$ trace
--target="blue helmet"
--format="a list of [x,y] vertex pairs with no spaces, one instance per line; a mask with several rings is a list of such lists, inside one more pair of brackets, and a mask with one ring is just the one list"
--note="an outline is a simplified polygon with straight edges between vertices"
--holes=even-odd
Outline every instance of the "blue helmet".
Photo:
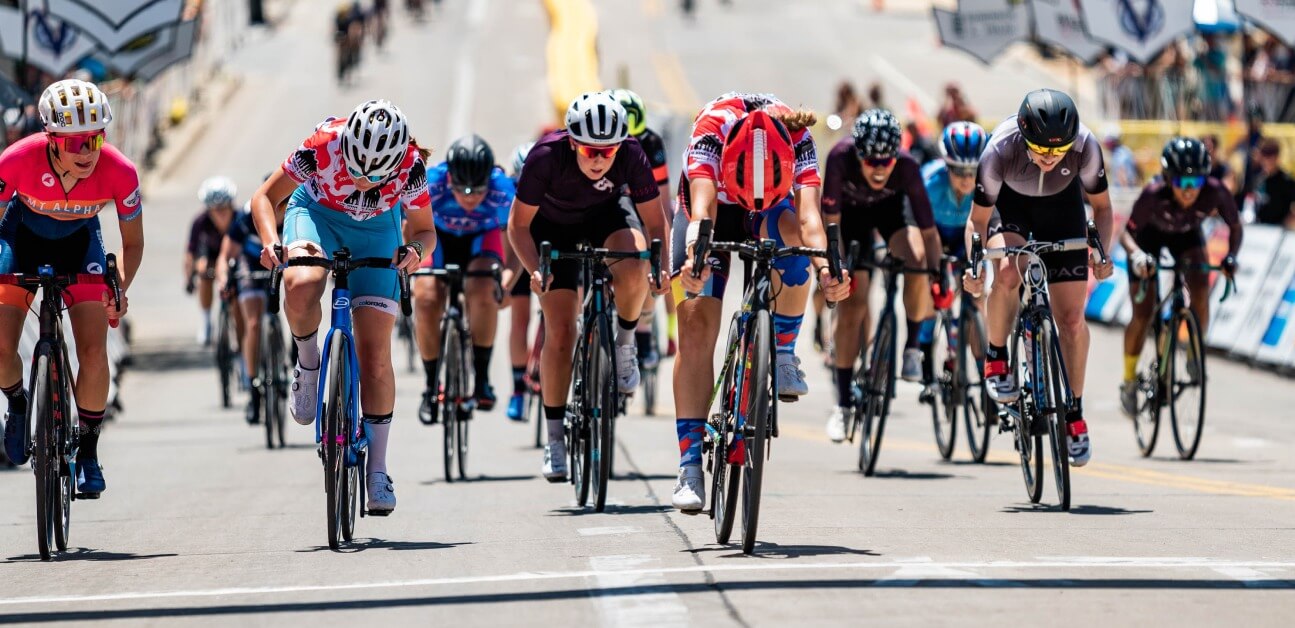
[[939,149],[942,157],[950,166],[974,167],[979,164],[981,156],[987,145],[989,137],[984,128],[974,122],[956,121],[946,127],[941,136]]

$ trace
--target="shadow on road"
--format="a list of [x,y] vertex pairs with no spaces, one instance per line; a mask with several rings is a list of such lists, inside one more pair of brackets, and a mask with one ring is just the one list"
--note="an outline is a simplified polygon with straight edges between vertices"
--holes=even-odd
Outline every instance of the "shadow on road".
[[782,545],[775,543],[757,541],[755,551],[749,555],[745,554],[731,546],[711,546],[682,550],[682,552],[694,554],[708,552],[732,551],[732,553],[717,556],[721,558],[737,558],[786,559],[840,555],[864,556],[875,557],[881,555],[870,550],[855,549],[841,546],[819,545]]
[[612,478],[616,480],[637,481],[677,480],[677,474],[647,474],[636,472],[629,472],[622,474],[617,474]]
[[[603,514],[654,514],[674,511],[673,506],[656,504],[622,505],[607,504]],[[576,516],[588,514],[596,514],[592,507],[583,508],[572,506],[550,510],[548,516]]]
[[1044,513],[1049,512],[1074,515],[1128,515],[1153,513],[1153,510],[1128,510],[1123,508],[1092,505],[1080,505],[1074,506],[1068,511],[1060,511],[1054,505],[1038,504],[1005,506],[1000,512],[1013,514],[1020,513]]
[[[352,543],[343,545],[335,552],[340,553],[357,553],[369,550],[379,549],[407,551],[412,550],[425,550],[448,549],[464,545],[475,544],[471,542],[462,542],[444,543],[432,541],[401,541],[372,538],[357,538]],[[295,551],[299,553],[311,553],[325,551],[334,551],[326,545],[312,547]]]
[[[958,478],[964,479],[968,479],[968,476],[963,476],[946,473],[932,472],[912,472],[896,469],[890,469],[875,472],[873,477],[885,479],[914,480],[942,480]],[[840,472],[855,475],[861,475],[858,471],[852,470]]]
[[979,466],[986,467],[1003,467],[1018,466],[1018,463],[1014,462],[988,460],[978,463],[971,460],[963,460],[959,459],[955,460],[941,461],[940,464],[944,464],[956,466],[960,466],[975,467]]
[[459,480],[449,483],[442,479],[437,479],[420,482],[423,485],[456,484],[463,483],[500,482],[518,482],[534,480],[540,476],[536,475],[503,475],[497,476],[480,475]]
[[198,347],[191,343],[172,341],[163,343],[151,343],[140,346],[133,347],[131,351],[131,362],[126,371],[158,372],[198,369],[214,369],[214,358],[212,352]]
[[[146,554],[120,553],[87,548],[70,548],[65,552],[54,555],[54,561],[84,561],[107,562],[141,560],[160,558],[175,557],[176,553]],[[41,562],[40,554],[32,554],[10,557],[3,562],[8,563],[31,562]]]

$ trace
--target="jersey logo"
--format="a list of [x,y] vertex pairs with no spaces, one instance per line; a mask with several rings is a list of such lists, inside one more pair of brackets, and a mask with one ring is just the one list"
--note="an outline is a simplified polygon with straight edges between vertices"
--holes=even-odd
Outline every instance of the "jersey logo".
[[1063,167],[1060,172],[1064,176],[1068,176],[1072,173],[1071,172],[1069,168],[1065,168]]
[[103,274],[103,267],[99,263],[95,262],[90,262],[86,267],[87,273],[92,274]]
[[611,191],[614,187],[614,184],[604,177],[595,183],[593,186],[596,190],[607,192]]
[[[141,191],[137,188],[134,192],[125,199],[124,204],[128,207],[132,208],[137,206],[140,202],[141,198]],[[1,188],[0,192],[2,192]]]
[[44,173],[41,178],[42,184],[48,187],[54,187],[55,183],[55,179],[52,174]]

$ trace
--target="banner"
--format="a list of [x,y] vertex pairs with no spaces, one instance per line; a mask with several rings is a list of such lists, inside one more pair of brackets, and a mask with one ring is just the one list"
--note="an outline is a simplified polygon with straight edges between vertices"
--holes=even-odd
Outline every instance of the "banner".
[[1114,267],[1114,272],[1110,277],[1102,281],[1094,281],[1090,279],[1091,289],[1085,311],[1086,318],[1106,323],[1127,322],[1127,318],[1119,321],[1120,311],[1129,309],[1127,263],[1127,254],[1122,246],[1116,246],[1109,254]]
[[1292,280],[1287,286],[1264,333],[1260,346],[1254,357],[1260,362],[1285,366],[1289,361],[1295,348],[1295,321],[1295,275],[1292,275]]
[[1283,230],[1277,226],[1252,224],[1245,227],[1245,243],[1237,254],[1236,290],[1227,301],[1219,302],[1226,285],[1225,281],[1215,281],[1211,295],[1212,321],[1207,332],[1206,343],[1208,347],[1229,350],[1242,333],[1242,326],[1247,315],[1254,304],[1256,296],[1282,239]]
[[1082,0],[1081,9],[1083,20],[1089,35],[1094,39],[1111,45],[1126,52],[1133,60],[1143,65],[1150,63],[1160,51],[1176,39],[1194,30],[1195,26],[1193,15],[1195,0]]
[[1012,4],[1005,0],[960,0],[956,12],[939,9],[932,9],[942,44],[966,52],[987,65],[1009,45],[1029,38],[1030,20],[1028,9],[1024,4]]
[[1086,65],[1094,63],[1105,47],[1090,38],[1085,28],[1079,6],[1079,0],[1029,0],[1034,20],[1034,35],[1037,40],[1060,48]]
[[54,76],[62,76],[96,49],[96,41],[84,35],[76,26],[36,8],[31,9],[25,22],[27,31],[24,48],[24,14],[16,8],[0,6],[0,47],[4,56],[14,60],[25,59],[26,63]]
[[1280,39],[1288,46],[1295,47],[1295,0],[1234,0],[1236,12],[1259,24],[1267,31]]
[[1295,237],[1287,237],[1282,240],[1273,257],[1266,274],[1254,296],[1252,307],[1243,320],[1241,331],[1231,348],[1232,353],[1245,358],[1254,358],[1264,339],[1291,280],[1295,275]]
[[185,0],[44,0],[48,11],[97,41],[104,51],[116,51],[137,38],[160,28],[171,26],[180,21]]

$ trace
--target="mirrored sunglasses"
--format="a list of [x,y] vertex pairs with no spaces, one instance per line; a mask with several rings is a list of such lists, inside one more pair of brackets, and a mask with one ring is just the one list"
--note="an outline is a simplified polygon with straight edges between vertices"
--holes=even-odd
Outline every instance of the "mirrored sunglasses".
[[577,153],[586,158],[604,158],[609,159],[615,156],[621,145],[601,146],[592,146],[579,143],[574,143]]
[[966,178],[975,177],[977,173],[977,167],[973,166],[949,166],[948,169],[952,176],[962,178]]
[[1192,175],[1190,176],[1185,175],[1173,177],[1172,182],[1173,187],[1184,190],[1198,189],[1203,187],[1206,177],[1203,175]]
[[347,166],[348,175],[355,179],[366,179],[371,183],[379,183],[386,179],[387,175],[384,174],[380,175],[363,175],[360,171],[349,166]]
[[1073,141],[1063,145],[1055,147],[1047,147],[1035,144],[1026,139],[1026,145],[1030,151],[1042,156],[1063,156],[1071,149],[1074,143]]
[[893,156],[887,157],[866,157],[860,154],[860,158],[865,165],[872,168],[882,168],[887,167],[894,163],[897,158]]
[[53,140],[61,145],[64,150],[71,153],[79,153],[84,147],[88,146],[93,151],[101,149],[106,140],[106,133],[103,131],[92,132],[69,135],[52,136]]

